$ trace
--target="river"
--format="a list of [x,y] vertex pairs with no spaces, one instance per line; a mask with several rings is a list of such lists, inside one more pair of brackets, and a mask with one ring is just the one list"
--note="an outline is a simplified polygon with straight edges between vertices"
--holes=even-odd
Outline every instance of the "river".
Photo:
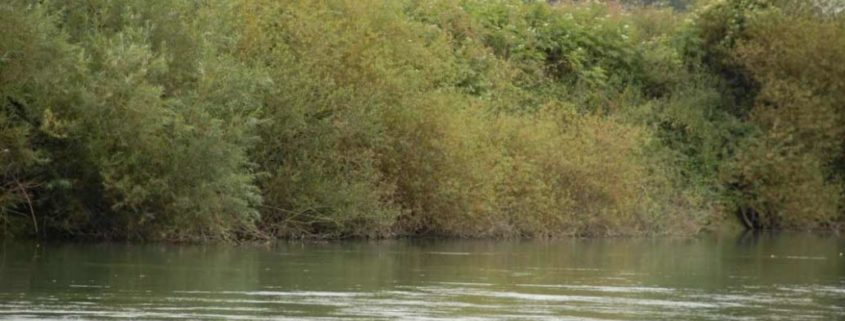
[[548,241],[481,241],[431,240],[355,241],[319,243],[282,242],[271,245],[205,245],[45,244],[4,242],[0,251],[0,320],[383,320],[845,320],[845,237],[802,234],[704,236],[692,239],[647,238],[639,239],[571,239]]

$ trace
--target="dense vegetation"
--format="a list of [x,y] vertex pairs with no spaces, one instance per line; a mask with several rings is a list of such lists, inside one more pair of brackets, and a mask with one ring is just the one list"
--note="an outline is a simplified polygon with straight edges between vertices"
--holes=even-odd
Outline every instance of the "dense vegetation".
[[435,235],[486,237],[692,233],[728,223],[751,228],[841,229],[845,220],[845,22],[842,4],[835,1],[736,0],[702,1],[681,13],[665,7],[508,0],[343,1],[169,1],[43,1],[8,0],[0,2],[0,235],[151,240],[233,239],[279,237],[386,237],[400,235]]

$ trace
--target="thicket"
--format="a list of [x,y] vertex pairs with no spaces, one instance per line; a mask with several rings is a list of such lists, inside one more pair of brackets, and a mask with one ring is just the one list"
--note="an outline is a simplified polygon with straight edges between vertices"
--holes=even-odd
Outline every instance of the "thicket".
[[727,111],[744,123],[748,130],[732,139],[732,149],[719,173],[720,181],[726,188],[728,201],[745,225],[750,228],[835,228],[843,223],[843,173],[843,149],[845,141],[845,69],[837,62],[845,56],[845,20],[841,16],[845,3],[833,1],[782,1],[742,0],[714,2],[703,9],[694,28],[697,33],[694,56],[726,83],[730,90],[724,91],[732,102]]
[[401,235],[540,237],[658,233],[692,233],[734,220],[752,228],[842,228],[845,163],[845,47],[845,23],[836,4],[756,0],[705,1],[681,13],[667,7],[481,0],[373,1],[35,1],[11,0],[0,3],[0,164],[0,234],[38,237],[157,240],[235,239],[277,237],[387,237]]

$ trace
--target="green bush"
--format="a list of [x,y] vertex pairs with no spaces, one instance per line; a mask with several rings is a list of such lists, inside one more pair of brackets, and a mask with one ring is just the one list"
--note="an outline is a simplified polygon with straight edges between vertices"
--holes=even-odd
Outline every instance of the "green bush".
[[56,20],[44,6],[27,6],[25,2],[12,1],[0,5],[0,12],[4,17],[0,22],[0,26],[4,31],[0,37],[0,104],[0,165],[2,169],[2,181],[0,193],[0,217],[3,225],[0,233],[7,235],[37,233],[40,221],[34,207],[40,201],[33,192],[44,183],[38,175],[48,157],[43,144],[54,143],[55,134],[50,131],[58,123],[53,116],[32,105],[48,103],[51,98],[46,93],[66,88],[68,80],[66,74],[71,73],[78,51],[67,43],[65,35],[55,26]]
[[749,185],[750,198],[740,205],[743,209],[760,215],[764,227],[808,227],[833,225],[842,212],[843,192],[842,178],[845,173],[837,164],[842,164],[845,132],[845,69],[838,62],[845,58],[845,29],[832,22],[824,22],[804,16],[789,16],[778,10],[770,10],[759,15],[751,21],[746,32],[747,38],[737,44],[733,55],[759,84],[759,91],[755,97],[749,120],[758,126],[762,132],[736,160],[740,184]]
[[826,228],[842,226],[845,167],[845,70],[839,62],[845,58],[845,23],[828,9],[786,0],[701,0],[692,12],[676,12],[667,7],[509,0],[485,1],[282,1],[260,0],[221,2],[126,1],[12,1],[0,4],[0,70],[0,218],[3,234],[51,237],[153,240],[193,240],[286,237],[388,237],[402,235],[440,235],[464,237],[540,237],[694,232],[718,224],[735,211],[752,228]]
[[[556,235],[638,233],[647,229],[658,199],[641,189],[649,182],[646,156],[640,151],[648,134],[628,125],[616,125],[611,121],[574,114],[563,118],[535,115],[541,109],[555,109],[552,97],[544,97],[519,83],[524,75],[526,59],[515,61],[512,44],[501,44],[487,29],[475,10],[496,10],[501,6],[553,15],[544,6],[501,3],[482,9],[483,3],[467,3],[465,7],[446,2],[394,4],[362,2],[296,3],[251,2],[244,6],[249,15],[244,46],[250,59],[271,68],[276,89],[266,100],[267,120],[257,154],[261,166],[268,174],[261,183],[265,201],[263,221],[273,234],[289,236],[379,236],[393,233],[468,236],[552,236]],[[529,108],[515,104],[547,104]],[[613,141],[616,136],[630,139]]]
[[[36,210],[42,235],[80,237],[92,236],[146,239],[225,238],[252,233],[257,215],[253,207],[260,199],[253,181],[254,173],[246,152],[255,137],[250,128],[260,107],[257,93],[266,87],[260,74],[245,67],[228,54],[234,42],[218,20],[228,8],[202,5],[176,7],[166,2],[156,3],[120,4],[104,1],[80,3],[50,11],[49,6],[16,4],[14,8],[30,16],[17,27],[35,24],[23,41],[2,41],[11,55],[28,46],[46,46],[34,54],[4,62],[4,76],[19,74],[24,80],[4,85],[4,99],[11,105],[20,106],[39,130],[30,139],[44,154],[45,162],[31,173],[38,180]],[[179,44],[190,48],[170,48],[167,43]],[[168,24],[154,19],[170,20]]]
[[698,59],[717,73],[728,86],[724,92],[734,103],[722,109],[740,118],[750,130],[732,140],[734,147],[719,175],[727,191],[728,201],[733,204],[745,225],[756,228],[798,228],[835,227],[842,219],[843,187],[842,183],[843,131],[843,84],[845,73],[837,62],[845,57],[845,27],[834,17],[821,16],[810,6],[790,1],[760,1],[733,0],[713,2],[704,8],[696,22],[695,32],[700,40],[693,47],[699,54]]

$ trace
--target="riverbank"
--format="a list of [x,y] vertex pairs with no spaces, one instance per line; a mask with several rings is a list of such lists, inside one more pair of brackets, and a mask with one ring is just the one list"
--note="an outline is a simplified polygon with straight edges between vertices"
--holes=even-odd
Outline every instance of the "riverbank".
[[845,109],[845,24],[841,15],[786,1],[750,0],[704,1],[684,12],[653,6],[621,10],[616,6],[513,1],[332,1],[328,2],[251,0],[208,3],[152,1],[141,4],[92,1],[83,3],[10,1],[0,6],[0,86],[0,176],[0,234],[14,238],[195,241],[291,238],[383,238],[430,235],[463,238],[552,238],[564,236],[689,235],[730,225],[752,229],[843,230],[845,205]]

